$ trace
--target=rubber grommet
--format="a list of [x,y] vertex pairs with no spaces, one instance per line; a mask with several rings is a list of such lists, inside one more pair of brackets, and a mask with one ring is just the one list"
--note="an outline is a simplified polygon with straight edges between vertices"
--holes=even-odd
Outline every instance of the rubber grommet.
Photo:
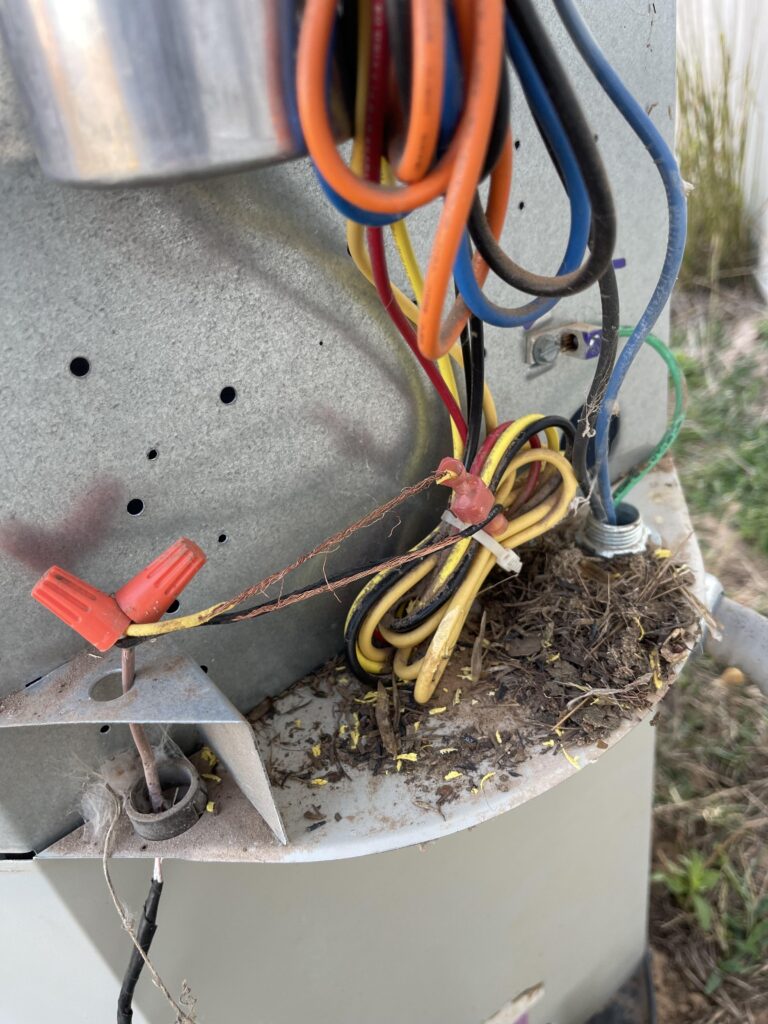
[[129,792],[126,805],[126,813],[139,837],[152,841],[163,841],[177,836],[191,828],[200,818],[206,807],[207,793],[205,786],[194,766],[185,758],[165,759],[157,764],[162,792],[177,788],[182,795],[166,810],[158,813],[152,812],[144,778],[138,779]]

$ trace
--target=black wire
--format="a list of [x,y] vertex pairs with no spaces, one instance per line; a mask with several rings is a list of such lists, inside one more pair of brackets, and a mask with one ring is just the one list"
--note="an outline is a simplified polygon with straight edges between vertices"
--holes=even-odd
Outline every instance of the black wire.
[[511,110],[510,88],[506,68],[506,62],[504,62],[501,71],[498,96],[496,109],[481,176],[482,181],[489,175],[496,165],[503,149],[509,129]]
[[575,436],[575,430],[573,424],[567,418],[556,415],[550,415],[541,418],[528,426],[517,435],[513,443],[507,448],[494,473],[490,485],[490,489],[495,492],[512,460],[533,437],[548,428],[558,429],[563,433],[565,441],[565,452],[566,458],[570,458]]
[[[616,218],[608,179],[590,128],[554,49],[529,0],[507,0],[507,6],[542,76],[580,167],[591,205],[593,245],[587,258],[580,268],[567,274],[551,277],[535,274],[519,266],[502,249],[491,230],[479,199],[475,198],[469,220],[470,234],[478,250],[495,274],[516,289],[537,296],[560,297],[580,292],[597,281],[611,263],[616,237]],[[560,174],[560,168],[550,149],[544,131],[538,129]]]
[[358,44],[357,46],[358,26],[357,3],[348,1],[341,4],[334,31],[334,61],[338,72],[340,88],[349,125],[354,125],[354,114],[356,89]]
[[[435,595],[417,609],[410,613],[392,620],[389,627],[393,632],[404,633],[416,628],[444,604],[453,595],[463,579],[472,561],[473,553],[470,548],[465,554],[450,576]],[[491,480],[490,489],[495,491],[511,461],[534,436],[549,427],[553,427],[562,431],[566,442],[565,452],[567,458],[570,453],[575,435],[575,429],[571,421],[563,417],[553,415],[541,418],[522,431],[506,451]]]
[[[137,949],[133,946],[118,998],[117,1011],[117,1024],[131,1024],[133,1016],[132,1004],[134,992],[144,965],[144,961]],[[157,912],[164,884],[153,877],[136,932],[136,939],[144,953],[148,954],[157,926]]]
[[400,97],[403,111],[405,116],[410,108],[411,90],[412,36],[409,0],[386,0],[386,13],[390,53],[395,73],[395,79]]
[[594,426],[598,410],[602,403],[614,366],[618,345],[620,318],[618,287],[614,267],[610,265],[599,280],[602,313],[601,346],[593,378],[579,422],[573,450],[573,467],[583,493],[588,496],[593,514],[602,521],[606,519],[598,487],[593,487],[588,464],[589,443],[594,433]]
[[467,435],[463,462],[465,467],[469,469],[480,446],[483,422],[483,402],[485,375],[484,325],[482,320],[472,314],[461,336],[461,345],[463,358],[467,401]]
[[[419,559],[392,571],[365,595],[358,603],[348,620],[345,630],[345,653],[350,668],[357,678],[366,683],[375,686],[380,678],[368,672],[361,666],[357,657],[357,638],[361,624],[382,593],[418,564]],[[502,509],[496,504],[481,524],[471,525],[453,536],[455,541],[471,536],[484,528]],[[426,540],[431,540],[438,530],[434,530]],[[444,603],[449,594],[440,603]],[[426,546],[427,541],[422,544]]]

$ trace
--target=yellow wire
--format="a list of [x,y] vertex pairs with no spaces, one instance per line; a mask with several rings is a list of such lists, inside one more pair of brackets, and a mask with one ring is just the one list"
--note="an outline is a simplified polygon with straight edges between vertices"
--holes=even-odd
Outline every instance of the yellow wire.
[[[419,703],[424,703],[430,699],[440,681],[466,621],[471,606],[495,562],[492,553],[482,549],[475,559],[469,573],[450,602],[421,663],[414,690],[414,699]],[[504,492],[510,492],[517,469],[534,461],[548,462],[556,466],[564,482],[554,498],[542,504],[547,513],[536,522],[530,521],[536,509],[512,522],[500,539],[505,548],[517,547],[545,533],[562,520],[578,490],[578,485],[571,466],[562,455],[545,449],[535,449],[520,454],[511,464],[498,491],[499,500],[504,501]]]
[[[436,688],[459,638],[473,602],[495,563],[492,553],[479,545],[466,577],[450,600],[416,628],[406,633],[396,633],[383,626],[381,621],[429,571],[419,567],[385,593],[364,619],[357,640],[357,654],[362,666],[376,674],[385,671],[394,649],[393,670],[398,678],[416,681],[414,696],[420,704],[428,701]],[[578,489],[574,473],[564,456],[559,451],[543,448],[523,450],[508,466],[494,496],[499,504],[505,504],[512,494],[520,469],[535,462],[543,463],[561,476],[562,483],[558,491],[539,506],[514,519],[498,540],[507,548],[517,547],[548,531],[563,518]],[[431,636],[426,654],[414,663],[408,663],[412,652]],[[376,628],[391,647],[388,651],[373,647],[372,638]],[[515,436],[524,428],[516,424]]]
[[[507,448],[521,432],[541,418],[541,414],[531,414],[514,421],[497,440],[485,461],[480,477],[489,486]],[[455,570],[472,544],[471,537],[454,544],[446,558],[442,563],[434,580],[429,583],[421,597],[421,603],[427,603],[436,594]],[[559,436],[556,429],[549,428],[544,432],[550,450],[559,451]]]

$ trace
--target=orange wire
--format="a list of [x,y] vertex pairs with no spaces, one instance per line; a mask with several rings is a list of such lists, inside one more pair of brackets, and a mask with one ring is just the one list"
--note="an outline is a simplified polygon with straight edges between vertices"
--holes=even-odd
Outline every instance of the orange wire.
[[428,171],[434,156],[439,134],[444,74],[445,44],[445,10],[442,0],[422,0],[412,6],[412,49],[411,94],[406,135],[401,154],[394,162],[395,173],[400,180],[411,183],[420,180]]
[[[495,237],[499,239],[503,229],[511,190],[513,170],[513,149],[511,132],[508,132],[506,140],[498,161],[490,177],[490,184],[486,207],[486,218]],[[469,317],[470,311],[462,297],[458,295],[441,328],[441,342],[449,348],[456,342]],[[477,252],[473,258],[473,266],[475,277],[481,288],[485,282],[489,272],[488,265]]]
[[473,6],[474,17],[471,66],[464,114],[456,136],[456,156],[432,248],[432,256],[426,276],[418,326],[419,349],[426,358],[436,359],[447,353],[452,345],[441,334],[441,316],[457,250],[468,218],[485,159],[488,141],[495,113],[503,56],[503,5],[495,0],[476,0]]
[[[350,171],[338,153],[325,102],[326,61],[336,13],[336,0],[308,0],[302,21],[297,57],[297,99],[302,127],[309,152],[329,185],[348,201],[375,213],[392,214],[408,212],[433,200],[446,191],[461,149],[476,150],[481,164],[485,154],[489,127],[495,108],[503,33],[503,0],[475,0],[475,48],[483,57],[474,61],[468,87],[469,98],[458,129],[447,152],[434,169],[419,181],[399,188],[392,188],[366,182]],[[477,177],[474,182],[468,182],[470,204]]]

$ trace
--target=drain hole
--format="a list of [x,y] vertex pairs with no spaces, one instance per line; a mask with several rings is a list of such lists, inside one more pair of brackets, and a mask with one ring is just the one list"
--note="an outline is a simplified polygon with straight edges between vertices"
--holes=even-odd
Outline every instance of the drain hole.
[[69,365],[69,369],[72,375],[78,378],[83,378],[90,372],[90,363],[88,359],[81,356],[72,359]]
[[138,516],[142,514],[145,506],[143,500],[138,498],[134,498],[129,500],[126,507],[128,513],[132,516]]
[[231,386],[226,386],[220,390],[220,399],[223,404],[228,405],[233,403],[237,397],[237,393],[235,388]]

